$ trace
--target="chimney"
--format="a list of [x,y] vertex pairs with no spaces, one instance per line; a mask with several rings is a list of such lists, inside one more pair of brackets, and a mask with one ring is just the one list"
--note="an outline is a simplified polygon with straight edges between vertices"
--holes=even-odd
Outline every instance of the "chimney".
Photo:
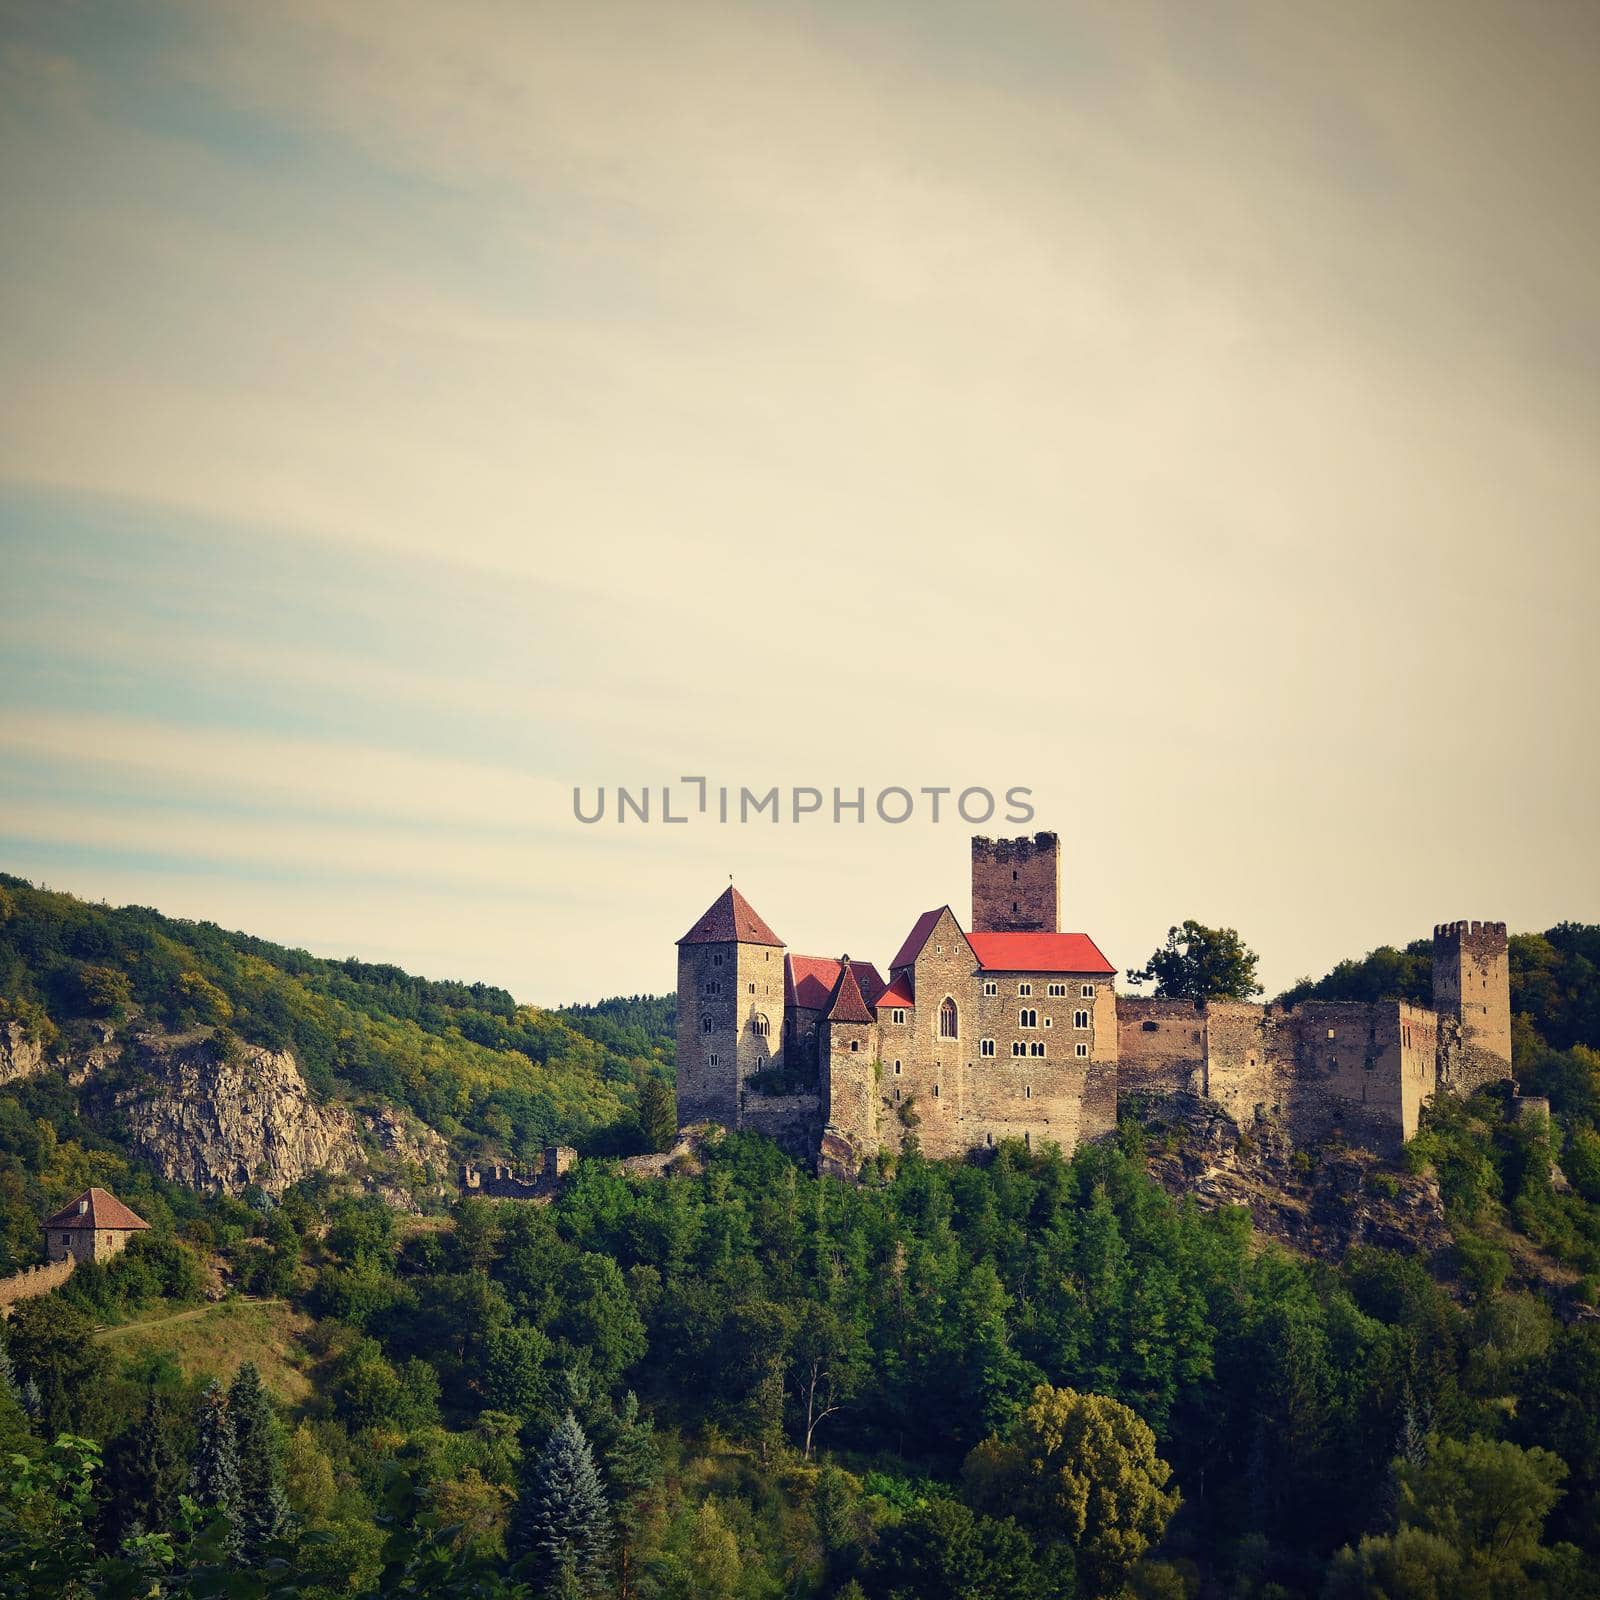
[[80,1198],[77,1203],[77,1208],[78,1214],[82,1215],[87,1214],[89,1207],[89,1203],[87,1198]]

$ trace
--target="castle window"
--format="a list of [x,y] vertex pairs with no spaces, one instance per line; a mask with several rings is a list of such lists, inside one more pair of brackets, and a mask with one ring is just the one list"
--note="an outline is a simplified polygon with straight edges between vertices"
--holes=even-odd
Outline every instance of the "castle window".
[[1327,1038],[1332,1041],[1336,1035],[1334,1028],[1330,1027],[1327,1031]]
[[752,1027],[755,1034],[759,1037],[768,1037],[770,1033],[770,1021],[764,1014],[757,1014],[752,1020]]
[[1155,1020],[1145,1020],[1142,1024],[1142,1031],[1147,1032],[1157,1032],[1159,1025]]
[[897,1086],[894,1091],[894,1097],[897,1103],[901,1100],[901,1089]]
[[980,1041],[980,1056],[993,1057],[996,1053],[995,1039],[987,1038]]
[[1050,997],[1064,997],[1066,993],[1066,985],[1062,983],[1050,983],[1047,987],[1047,995]]
[[714,1022],[711,1016],[702,1017],[702,1032],[708,1034],[712,1032],[714,1028]]
[[994,1143],[994,1139],[992,1131],[986,1132],[986,1142],[987,1146],[992,1148]]
[[709,996],[713,996],[720,995],[722,986],[719,981],[712,980],[706,982],[704,986],[704,993]]
[[1036,1009],[1030,1008],[1022,1008],[1018,1014],[1018,1027],[1028,1029],[1035,1028],[1038,1024],[1038,1014]]
[[989,980],[984,982],[983,987],[983,994],[986,996],[993,996],[997,994],[998,990],[998,986],[995,981]]
[[1081,986],[1080,993],[1081,997],[1086,999],[1093,998],[1095,994],[1095,985],[1091,983],[1086,983]]
[[1013,877],[1013,882],[1017,882],[1019,879],[1019,873],[1015,868],[1012,875]]
[[1018,991],[1019,996],[1027,997],[1032,995],[1032,984],[1028,982],[1021,982],[1018,987]]
[[719,1065],[720,1059],[718,1053],[714,1051],[709,1053],[708,1058],[708,1064],[713,1067]]
[[1024,1140],[1025,1148],[1031,1149],[1031,1135],[1026,1129],[1024,1132]]
[[935,1098],[939,1098],[940,1094],[940,1087],[938,1083],[934,1083],[932,1093]]
[[751,995],[756,993],[756,984],[752,982],[748,984],[748,991]]
[[712,957],[712,967],[720,967],[723,962],[723,957],[721,953],[714,953]]
[[1016,914],[1019,912],[1019,903],[1015,900],[1013,903],[1013,913]]
[[1089,1051],[1089,1047],[1086,1043],[1080,1042],[1075,1045],[1075,1055],[1079,1058],[1087,1058]]
[[1042,1021],[1042,1026],[1047,1029],[1053,1026],[1053,1018],[1047,1014],[1044,1017]]
[[850,1049],[852,1053],[857,1052],[859,1048],[859,1041],[855,1040],[850,1040]]
[[1020,1057],[1026,1055],[1026,1045],[1021,1041],[1013,1041],[1011,1048],[1011,1053],[1013,1057]]
[[891,1009],[891,1019],[894,1024],[904,1024],[906,1019],[904,1008],[895,1007]]
[[939,1017],[939,1037],[950,1038],[958,1038],[958,1016],[956,1006],[952,998],[946,997],[940,1006]]
[[1047,1047],[1043,1041],[1034,1041],[1030,1043],[1029,1050],[1030,1055],[1034,1057],[1045,1057]]
[[1080,1009],[1074,1012],[1074,1028],[1081,1030],[1087,1030],[1089,1026],[1089,1014],[1087,1010]]
[[900,1075],[902,1071],[902,1063],[899,1059],[895,1059],[893,1066],[893,1070],[896,1075]]
[[936,944],[936,954],[943,954],[943,948],[942,944]]
[[1025,1098],[1031,1099],[1031,1084],[1025,1085]]

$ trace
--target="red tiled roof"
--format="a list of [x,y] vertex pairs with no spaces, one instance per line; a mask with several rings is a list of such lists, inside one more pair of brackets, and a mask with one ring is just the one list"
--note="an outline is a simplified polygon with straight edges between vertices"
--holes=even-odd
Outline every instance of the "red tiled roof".
[[881,994],[876,1003],[878,1009],[889,1007],[909,1007],[914,1004],[911,971],[901,971],[885,991]]
[[727,943],[735,942],[782,947],[784,942],[770,928],[736,888],[730,885],[677,944]]
[[982,970],[1031,973],[1054,972],[1076,974],[1113,974],[1115,970],[1089,936],[1079,933],[1037,932],[975,932],[967,936]]
[[146,1230],[151,1226],[104,1189],[92,1186],[47,1220],[44,1225],[46,1230]]
[[[790,954],[785,958],[786,1004],[826,1012],[840,973],[840,961],[832,958],[819,958]],[[871,1005],[884,988],[883,980],[872,963],[852,961],[852,966],[867,1005]]]
[[852,965],[847,957],[842,961],[839,977],[827,1017],[827,1021],[865,1024],[871,1024],[875,1019],[864,999]]
[[941,916],[949,907],[941,907],[925,912],[920,916],[890,964],[891,973],[901,967],[913,963]]

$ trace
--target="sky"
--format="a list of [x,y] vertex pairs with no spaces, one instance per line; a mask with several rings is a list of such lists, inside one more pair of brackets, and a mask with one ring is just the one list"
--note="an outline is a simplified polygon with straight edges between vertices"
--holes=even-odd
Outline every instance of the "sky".
[[[0,2],[0,869],[98,900],[146,904],[312,949],[500,984],[539,1004],[672,987],[675,942],[730,877],[794,950],[886,961],[920,910],[948,902],[966,920],[969,827],[949,807],[889,826],[870,804],[883,787],[1030,788],[1033,822],[1062,836],[1064,922],[1131,967],[1183,917],[1239,928],[1269,990],[1447,919],[1600,920],[1600,99],[1600,9],[1581,0],[1027,3],[525,0]],[[867,791],[868,819],[660,823],[659,789],[690,775],[733,787]],[[657,792],[651,821],[577,822],[572,797],[621,786]]]

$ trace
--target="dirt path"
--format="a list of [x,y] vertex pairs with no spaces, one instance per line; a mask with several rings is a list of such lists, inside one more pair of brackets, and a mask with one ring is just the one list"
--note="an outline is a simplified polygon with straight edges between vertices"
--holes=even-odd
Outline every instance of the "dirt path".
[[[174,1323],[192,1320],[206,1316],[229,1302],[221,1301],[156,1319],[145,1321],[103,1326],[93,1331],[91,1338],[95,1340],[109,1339],[120,1335],[163,1327]],[[260,1299],[241,1297],[235,1303],[261,1306],[285,1304],[284,1300],[278,1298]]]

